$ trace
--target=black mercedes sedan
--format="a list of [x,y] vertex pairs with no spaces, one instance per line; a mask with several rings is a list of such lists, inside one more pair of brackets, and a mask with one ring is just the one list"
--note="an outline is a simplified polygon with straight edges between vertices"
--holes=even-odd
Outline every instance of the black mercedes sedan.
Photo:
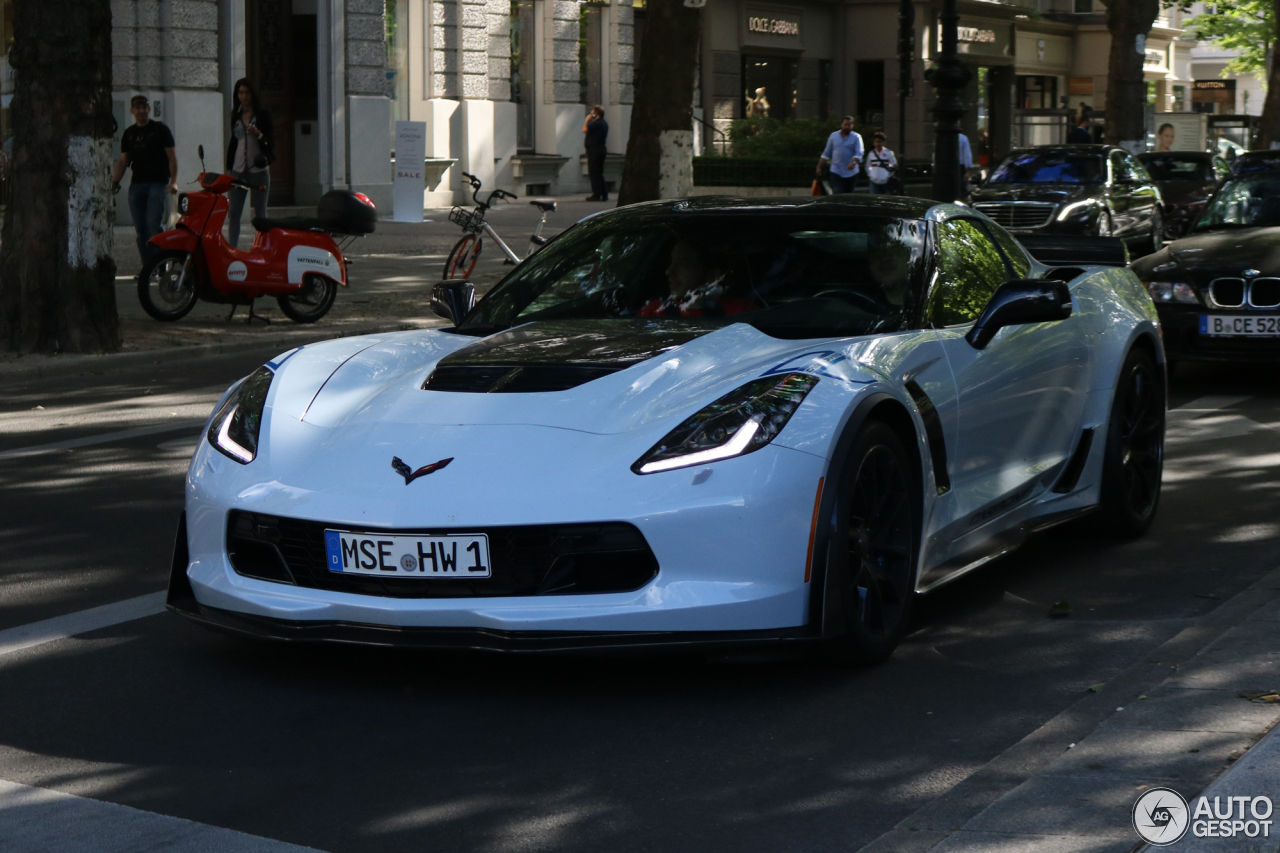
[[1280,361],[1280,172],[1230,178],[1217,193],[1189,235],[1131,264],[1131,268],[1150,290],[1162,323],[1164,344],[1170,366],[1179,361]]
[[1186,235],[1202,214],[1209,200],[1229,172],[1229,166],[1221,156],[1208,152],[1166,152],[1139,153],[1138,158],[1153,178],[1160,190],[1163,202],[1164,235],[1166,240],[1174,240]]
[[1081,144],[1014,149],[972,196],[972,206],[1016,234],[1115,236],[1130,242],[1149,243],[1154,251],[1164,245],[1162,201],[1159,189],[1138,158],[1119,147]]

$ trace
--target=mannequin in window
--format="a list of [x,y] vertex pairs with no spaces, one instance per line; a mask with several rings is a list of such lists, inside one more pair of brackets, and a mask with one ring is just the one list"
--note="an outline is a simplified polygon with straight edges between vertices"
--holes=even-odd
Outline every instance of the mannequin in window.
[[755,90],[755,95],[753,99],[748,91],[746,102],[746,107],[745,111],[746,117],[767,117],[770,109],[770,105],[767,99],[765,87],[760,87]]

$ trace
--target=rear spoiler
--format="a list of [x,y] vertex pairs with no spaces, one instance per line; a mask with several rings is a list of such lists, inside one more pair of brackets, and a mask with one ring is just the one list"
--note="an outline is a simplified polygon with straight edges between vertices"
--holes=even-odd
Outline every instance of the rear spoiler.
[[1123,239],[1111,237],[1055,236],[1021,235],[1016,238],[1037,261],[1052,266],[1085,265],[1128,266],[1131,257]]

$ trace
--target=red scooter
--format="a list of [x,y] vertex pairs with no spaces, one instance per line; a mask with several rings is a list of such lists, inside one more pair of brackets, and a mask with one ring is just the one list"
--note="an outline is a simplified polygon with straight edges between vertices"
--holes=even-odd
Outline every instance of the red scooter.
[[[274,296],[284,314],[297,323],[311,323],[320,319],[331,309],[339,285],[347,286],[347,261],[341,251],[357,237],[375,231],[377,215],[374,203],[363,194],[333,189],[321,198],[317,217],[253,218],[252,224],[256,232],[251,249],[244,252],[230,245],[221,232],[230,205],[225,194],[234,187],[253,188],[228,174],[203,172],[197,177],[202,191],[178,196],[180,218],[177,226],[150,239],[157,252],[143,268],[138,281],[139,300],[147,313],[157,320],[174,321],[186,315],[199,300],[232,305],[229,321],[238,306],[249,305],[249,320],[270,321],[253,313],[254,299]],[[341,248],[332,235],[346,238]],[[203,145],[198,150],[203,169]]]

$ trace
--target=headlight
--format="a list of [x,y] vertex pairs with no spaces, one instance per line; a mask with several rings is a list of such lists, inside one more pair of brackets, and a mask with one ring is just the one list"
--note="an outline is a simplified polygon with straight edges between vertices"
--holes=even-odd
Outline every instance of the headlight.
[[186,193],[179,194],[177,207],[180,214],[184,215],[188,213],[189,203],[189,199]]
[[1171,282],[1157,281],[1146,284],[1154,301],[1167,303],[1171,302],[1195,304],[1199,304],[1200,301],[1191,285],[1180,282]]
[[213,446],[225,455],[243,464],[251,462],[257,454],[259,434],[266,397],[274,375],[272,371],[264,366],[252,373],[231,393],[213,418],[208,433],[208,439]]
[[1081,201],[1076,202],[1066,205],[1060,212],[1057,217],[1057,221],[1064,221],[1073,216],[1077,216],[1085,214],[1089,212],[1095,204],[1094,199],[1086,199]]
[[797,372],[755,380],[720,398],[683,422],[633,464],[632,469],[636,474],[647,474],[698,465],[747,454],[765,446],[778,435],[805,397],[819,380],[815,377]]

